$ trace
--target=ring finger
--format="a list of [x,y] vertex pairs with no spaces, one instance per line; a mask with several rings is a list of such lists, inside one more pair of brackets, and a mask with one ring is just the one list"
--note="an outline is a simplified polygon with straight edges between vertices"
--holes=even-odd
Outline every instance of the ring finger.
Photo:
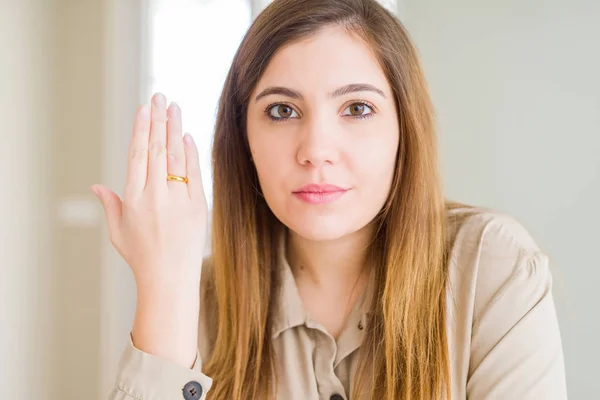
[[[186,159],[182,134],[182,125],[181,110],[177,103],[172,102],[168,110],[167,133],[167,168],[168,174],[177,176],[186,177]],[[174,181],[168,181],[169,188],[176,188],[185,189],[185,183]]]

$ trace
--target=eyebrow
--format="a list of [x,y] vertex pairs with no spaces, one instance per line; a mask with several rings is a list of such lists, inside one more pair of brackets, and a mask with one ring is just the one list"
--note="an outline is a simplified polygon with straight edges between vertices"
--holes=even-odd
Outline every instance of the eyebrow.
[[[382,90],[370,84],[360,83],[354,83],[339,88],[328,94],[328,98],[335,98],[350,93],[364,91],[369,91],[374,92],[380,95],[384,98],[387,98]],[[302,93],[286,87],[276,86],[274,87],[268,87],[256,96],[255,101],[256,102],[262,98],[269,95],[277,94],[296,99],[303,99]]]

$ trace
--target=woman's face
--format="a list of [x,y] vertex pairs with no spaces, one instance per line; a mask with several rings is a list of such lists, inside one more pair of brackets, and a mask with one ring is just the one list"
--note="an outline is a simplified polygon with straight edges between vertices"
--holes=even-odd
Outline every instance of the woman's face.
[[356,36],[351,36],[338,27],[327,27],[316,36],[281,48],[273,57],[251,96],[248,112],[247,126],[249,143],[264,197],[275,216],[296,234],[311,240],[333,240],[353,233],[368,225],[382,208],[388,195],[393,177],[399,138],[398,117],[390,85],[369,46]]

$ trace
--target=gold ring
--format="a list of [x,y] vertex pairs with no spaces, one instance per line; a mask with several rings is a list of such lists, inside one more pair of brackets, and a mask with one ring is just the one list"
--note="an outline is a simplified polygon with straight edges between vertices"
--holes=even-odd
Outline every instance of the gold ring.
[[186,177],[179,176],[167,174],[167,180],[172,181],[186,183],[187,185],[188,181],[188,178]]

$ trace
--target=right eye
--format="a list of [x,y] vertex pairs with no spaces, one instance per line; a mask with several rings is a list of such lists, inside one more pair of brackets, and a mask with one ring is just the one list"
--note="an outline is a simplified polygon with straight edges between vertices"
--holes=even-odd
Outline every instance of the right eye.
[[272,120],[278,122],[283,122],[291,118],[298,118],[297,113],[290,105],[284,104],[279,103],[271,105],[267,108],[265,112],[268,117]]

